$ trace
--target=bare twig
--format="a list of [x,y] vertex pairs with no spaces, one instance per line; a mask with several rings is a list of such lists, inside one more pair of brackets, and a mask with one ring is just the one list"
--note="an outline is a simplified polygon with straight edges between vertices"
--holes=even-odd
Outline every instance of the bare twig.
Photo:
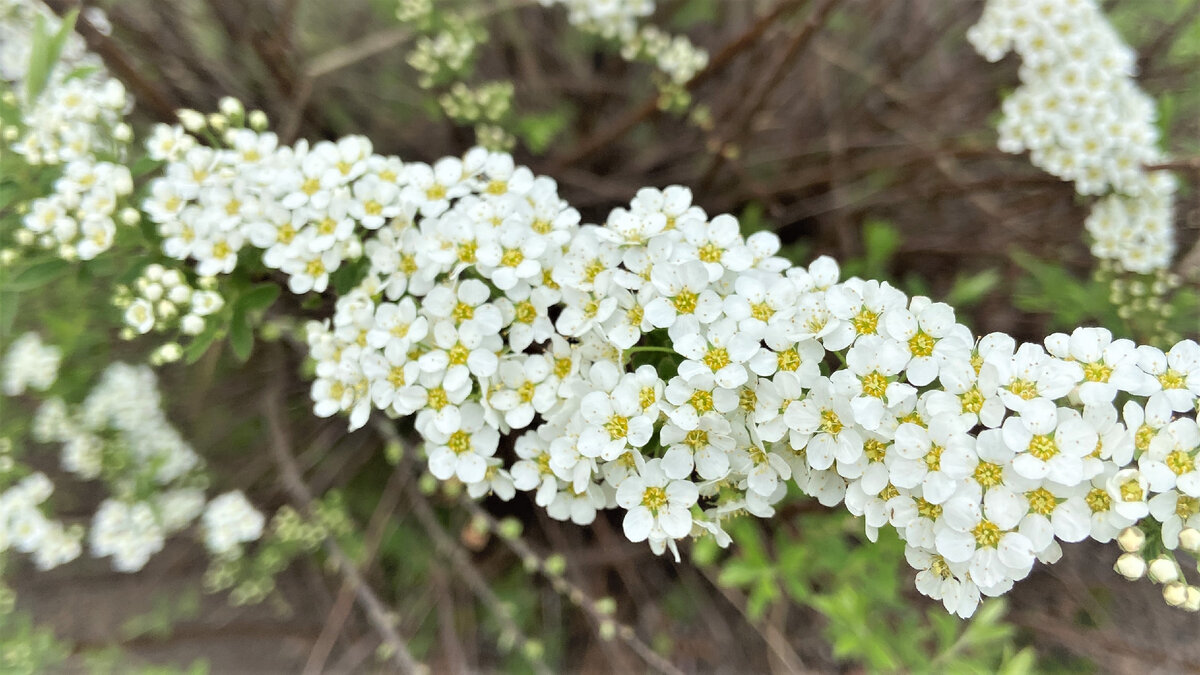
[[751,618],[746,607],[746,600],[739,591],[721,585],[713,573],[706,566],[695,566],[706,580],[741,613],[746,620],[759,634],[772,652],[779,659],[781,664],[791,673],[802,673],[809,672],[801,658],[790,645],[787,639],[773,623],[756,621]]
[[537,570],[550,580],[557,590],[577,604],[598,627],[609,623],[616,628],[615,634],[620,639],[644,660],[651,668],[672,675],[682,675],[681,671],[638,638],[632,627],[622,624],[600,609],[595,601],[581,588],[548,569],[543,557],[539,555],[520,538],[502,536],[500,525],[497,519],[473,500],[465,498],[460,501],[473,515],[487,523],[490,530],[526,564],[534,564]]
[[[577,162],[621,138],[640,123],[647,120],[658,111],[658,98],[656,94],[636,106],[614,124],[607,126],[594,135],[578,143],[569,154],[551,161],[550,174]],[[763,34],[781,14],[802,4],[808,0],[785,0],[780,2],[769,12],[759,19],[735,39],[728,43],[710,61],[707,66],[693,77],[685,86],[691,92],[730,62],[734,57],[759,40]]]
[[[311,651],[304,670],[306,674],[314,674],[323,672],[331,650],[347,619],[354,597],[354,588],[348,580],[344,580],[333,607],[318,638]],[[399,471],[394,470],[381,494],[380,500],[368,524],[364,540],[361,570],[365,574],[369,568],[377,552],[387,526],[393,515],[399,500],[402,482],[402,477]]]
[[[393,615],[365,581],[353,561],[332,538],[327,538],[324,545],[327,554],[345,580],[354,588],[354,592],[370,623],[379,635],[390,654],[390,658],[399,671],[405,673],[422,673],[427,670],[414,659],[405,641],[396,630]],[[269,449],[280,470],[280,478],[291,499],[297,503],[305,512],[312,514],[314,498],[297,467],[281,405],[282,395],[282,382],[277,379],[263,401],[263,409],[270,437]],[[277,373],[286,373],[286,368],[278,368]]]
[[[463,579],[475,594],[503,626],[503,631],[521,647],[530,641],[515,621],[511,612],[495,593],[487,581],[475,566],[466,550],[449,535],[439,521],[432,507],[412,480],[411,471],[398,467],[398,472],[404,475],[401,488],[417,520],[425,530],[441,553],[449,559],[456,575]],[[389,442],[400,442],[397,433],[387,422],[381,421],[374,425],[382,437]],[[536,673],[549,674],[550,670],[542,660],[526,652],[526,656]]]

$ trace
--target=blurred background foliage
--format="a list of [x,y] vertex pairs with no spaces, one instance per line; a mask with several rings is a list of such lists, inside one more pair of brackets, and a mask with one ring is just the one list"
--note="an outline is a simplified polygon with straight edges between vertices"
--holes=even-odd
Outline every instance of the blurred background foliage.
[[[551,520],[525,496],[473,506],[462,495],[423,476],[401,436],[383,446],[372,429],[346,436],[343,422],[311,416],[303,364],[273,323],[286,313],[247,281],[210,337],[215,348],[160,371],[173,418],[227,487],[245,489],[273,518],[268,538],[246,559],[207,570],[197,547],[181,538],[137,577],[119,577],[94,560],[38,576],[16,563],[0,599],[0,672],[82,668],[99,672],[356,671],[380,668],[387,649],[354,605],[355,587],[332,572],[344,554],[384,602],[415,655],[438,672],[489,670],[637,672],[672,666],[687,672],[1094,672],[1200,669],[1199,619],[1167,609],[1151,585],[1126,585],[1108,570],[1117,553],[1099,546],[1076,545],[1054,569],[1039,568],[1004,601],[989,601],[968,623],[952,618],[917,594],[894,532],[869,545],[860,521],[794,494],[771,521],[741,520],[729,551],[699,540],[677,565],[625,540],[613,517],[584,528]],[[427,161],[471,146],[479,119],[511,143],[517,160],[558,179],[562,195],[594,223],[645,185],[687,184],[708,213],[737,213],[746,232],[772,228],[796,262],[831,253],[849,274],[889,280],[906,291],[950,302],[979,335],[997,329],[1034,341],[1057,329],[1095,323],[1136,339],[1150,329],[1120,312],[1081,238],[1084,211],[1070,186],[995,148],[994,124],[1002,94],[1016,84],[1016,60],[986,64],[963,39],[984,3],[954,0],[662,0],[655,21],[708,49],[712,64],[682,92],[663,97],[649,65],[625,62],[605,41],[572,30],[563,14],[526,3],[437,1],[432,19],[401,24],[395,0],[111,0],[93,3],[107,11],[112,33],[84,35],[136,97],[135,128],[170,119],[178,107],[210,111],[227,94],[268,113],[284,141],[364,134],[379,152]],[[132,244],[86,267],[31,260],[0,272],[0,343],[32,328],[70,355],[62,376],[81,397],[104,363],[145,357],[147,346],[115,340],[121,320],[110,304],[112,283],[132,279],[155,253]],[[1140,83],[1159,100],[1166,148],[1184,158],[1200,152],[1200,4],[1188,0],[1105,2],[1119,30],[1140,52]],[[1179,214],[1180,273],[1189,281],[1174,297],[1173,330],[1196,334],[1200,219],[1192,176],[1185,176]],[[417,72],[405,59],[417,40],[465,14],[482,45],[476,58],[456,72]],[[288,426],[303,489],[282,480],[270,451],[272,422]],[[452,80],[479,86],[512,103],[463,113]],[[54,496],[58,513],[81,518],[94,494],[63,489]],[[0,435],[19,438],[31,412],[5,404]],[[38,176],[19,176],[5,165],[6,190],[37,190]],[[26,455],[40,470],[54,471],[55,460]],[[0,205],[0,224],[14,228],[17,217]],[[307,313],[323,317],[330,305],[317,302]],[[50,1],[62,13],[75,3]]]

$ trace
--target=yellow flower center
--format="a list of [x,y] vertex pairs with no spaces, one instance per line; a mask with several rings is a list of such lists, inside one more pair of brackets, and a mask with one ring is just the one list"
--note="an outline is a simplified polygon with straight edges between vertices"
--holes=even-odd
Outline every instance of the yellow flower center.
[[457,245],[457,253],[460,261],[464,263],[471,264],[477,262],[477,244],[475,241],[471,241]]
[[757,404],[757,394],[753,389],[747,388],[743,388],[739,395],[739,407],[748,413],[753,412]]
[[858,335],[874,334],[877,329],[879,316],[875,313],[864,307],[856,316],[851,319],[851,323],[856,331]]
[[899,490],[893,485],[889,483],[885,488],[878,493],[877,497],[882,501],[887,501],[900,495]]
[[932,520],[939,519],[943,512],[943,507],[939,505],[930,502],[918,496],[915,500],[917,507],[918,514],[922,517]]
[[667,497],[665,489],[660,487],[649,487],[645,489],[641,503],[653,513],[654,513],[667,504]]
[[461,455],[471,450],[471,438],[469,434],[460,430],[453,433],[447,441],[447,445],[456,455]]
[[487,193],[494,195],[501,195],[506,193],[508,189],[507,181],[497,180],[491,180],[486,187]]
[[1177,499],[1177,503],[1175,512],[1178,517],[1185,520],[1200,512],[1200,499],[1181,495]]
[[434,184],[426,190],[426,196],[429,201],[437,201],[445,198],[447,192],[445,187],[439,184]]
[[519,249],[505,249],[505,250],[501,258],[501,265],[509,267],[518,267],[524,260],[523,252]]
[[721,347],[711,347],[704,356],[702,360],[705,365],[715,372],[727,366],[731,363],[727,350]]
[[772,317],[775,312],[776,311],[765,302],[751,304],[751,316],[759,321],[766,322]]
[[1031,400],[1037,397],[1038,393],[1036,384],[1028,380],[1018,378],[1012,381],[1008,388],[1011,393],[1024,400]]
[[1166,466],[1174,473],[1178,476],[1192,471],[1195,467],[1194,458],[1189,454],[1181,450],[1175,450],[1167,455],[1165,459]]
[[1085,501],[1093,513],[1099,513],[1108,511],[1111,507],[1111,497],[1106,491],[1100,488],[1092,488],[1085,497]]
[[457,321],[463,321],[473,319],[474,307],[464,302],[460,302],[457,302],[450,315]]
[[832,410],[821,410],[820,419],[821,417],[820,429],[822,432],[834,435],[838,434],[844,428],[844,424],[840,420],[837,414]]
[[780,371],[796,371],[801,364],[801,359],[795,347],[777,353],[777,366]]
[[923,332],[919,331],[908,342],[911,353],[916,357],[928,357],[932,355],[936,342],[933,337]]
[[944,448],[934,443],[923,459],[929,471],[940,471],[940,461]]
[[885,395],[888,384],[887,377],[876,371],[874,371],[863,376],[862,381],[862,391],[863,395],[882,399]]
[[374,200],[368,200],[363,204],[364,211],[367,215],[376,216],[381,215],[383,207],[380,203]]
[[1026,493],[1027,500],[1031,511],[1040,515],[1049,516],[1058,505],[1058,501],[1054,494],[1042,486],[1034,490]]
[[516,304],[514,307],[515,321],[519,323],[530,324],[536,319],[537,313],[536,307],[528,300]]
[[1135,434],[1135,447],[1140,451],[1144,451],[1148,450],[1149,446],[1156,434],[1156,430],[1146,424],[1142,424]]
[[526,381],[517,388],[517,392],[522,403],[529,403],[534,396],[536,388],[536,384],[530,381]]
[[948,579],[952,577],[952,572],[949,565],[941,555],[935,555],[931,557],[930,571],[943,579]]
[[1121,499],[1126,502],[1141,502],[1144,496],[1144,491],[1139,482],[1135,479],[1130,479],[1121,484],[1120,489]]
[[657,399],[654,387],[648,386],[641,389],[639,393],[639,404],[642,409],[646,409],[653,405]]
[[470,354],[470,350],[460,343],[455,345],[449,350],[448,355],[449,361],[451,365],[465,365]]
[[974,471],[974,479],[981,486],[986,488],[998,485],[1002,482],[1003,474],[1003,468],[1001,465],[992,463],[985,461],[980,461],[977,465]]
[[406,378],[404,374],[404,370],[402,366],[393,366],[390,370],[387,379],[390,385],[395,388],[399,388],[406,385]]
[[571,373],[573,369],[573,361],[568,357],[564,357],[555,360],[555,375],[561,379],[568,377]]
[[683,439],[683,444],[689,446],[693,452],[697,451],[707,446],[709,442],[708,431],[697,429],[688,432]]
[[993,523],[987,520],[982,520],[973,528],[972,532],[978,546],[988,548],[993,548],[997,546],[1002,536],[1000,528]]
[[696,411],[698,415],[702,415],[714,409],[712,393],[706,390],[695,390],[688,401]]
[[314,178],[309,178],[302,183],[301,189],[306,195],[311,196],[320,190],[320,183],[318,179]]
[[1108,382],[1113,369],[1101,362],[1087,364],[1083,367],[1083,371],[1085,379],[1090,382]]
[[449,404],[448,396],[443,387],[439,386],[433,388],[428,391],[427,400],[427,405],[432,409],[436,411],[441,409]]
[[962,403],[962,411],[965,413],[972,413],[977,414],[981,411],[985,401],[984,397],[977,387],[973,386],[970,390],[961,395],[960,399]]
[[1168,368],[1167,371],[1157,377],[1158,380],[1164,390],[1179,389],[1183,389],[1185,385],[1185,379],[1183,373]]
[[718,246],[710,242],[699,248],[696,254],[700,260],[707,263],[720,263],[723,252]]
[[305,267],[305,272],[308,276],[317,277],[324,275],[326,271],[325,265],[321,259],[317,258],[309,261]]
[[886,455],[887,443],[876,439],[869,439],[864,442],[864,453],[870,462],[882,462]]
[[628,418],[620,415],[612,415],[604,425],[604,429],[610,434],[610,440],[617,440],[625,437],[628,433]]
[[690,314],[694,312],[697,304],[698,294],[688,290],[683,290],[672,299],[672,303],[677,311],[682,314]]
[[592,259],[587,265],[584,270],[584,280],[590,283],[593,282],[600,273],[604,271],[605,266],[602,260],[598,259]]
[[1031,455],[1042,461],[1048,461],[1060,452],[1055,441],[1050,435],[1036,435],[1029,441],[1028,451]]

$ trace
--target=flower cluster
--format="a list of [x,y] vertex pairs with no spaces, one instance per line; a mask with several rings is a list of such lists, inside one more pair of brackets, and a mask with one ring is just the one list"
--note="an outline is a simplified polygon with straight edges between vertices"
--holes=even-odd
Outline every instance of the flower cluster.
[[968,37],[979,53],[994,62],[1013,49],[1022,58],[1021,85],[1004,100],[999,147],[1013,154],[1028,151],[1034,164],[1054,175],[1075,183],[1078,194],[1102,196],[1085,225],[1093,240],[1092,251],[1099,258],[1116,260],[1127,270],[1144,274],[1168,266],[1174,250],[1173,228],[1175,181],[1169,174],[1145,171],[1144,165],[1162,162],[1154,101],[1137,87],[1133,79],[1137,55],[1119,38],[1095,0],[989,0],[981,20],[969,30]]
[[[35,101],[24,101],[21,126],[12,128],[17,137],[5,139],[14,142],[14,150],[23,155],[29,164],[58,164],[88,157],[100,150],[114,150],[130,137],[130,129],[121,121],[129,103],[123,86],[119,81],[108,77],[99,58],[87,51],[83,39],[73,32],[66,37],[59,60],[47,77],[44,87]],[[62,26],[58,17],[41,3],[24,0],[0,0],[0,78],[14,82],[22,82],[29,71],[36,27],[41,24],[52,35]],[[90,12],[79,20],[104,24],[103,16]],[[17,90],[23,96],[25,92],[23,87]]]
[[562,5],[567,11],[570,23],[581,28],[608,38],[614,38],[626,41],[632,39],[638,30],[638,22],[654,14],[655,8],[655,0],[607,0],[603,2],[596,2],[592,0],[538,0],[544,6]]
[[130,288],[118,288],[115,304],[124,310],[124,322],[132,334],[143,335],[157,329],[161,331],[178,325],[179,330],[186,335],[197,335],[205,329],[207,317],[220,310],[224,305],[224,298],[214,289],[215,281],[211,278],[200,278],[198,290],[190,285],[182,272],[153,263],[146,267]]
[[52,345],[45,345],[37,333],[29,332],[22,335],[12,342],[0,368],[3,373],[2,391],[5,396],[17,396],[25,393],[27,388],[38,391],[45,391],[51,387],[57,378],[62,355],[60,349]]
[[629,207],[614,210],[603,225],[579,225],[579,215],[557,197],[553,182],[514,165],[508,155],[471,152],[466,159],[446,158],[438,190],[414,190],[406,183],[433,170],[421,164],[408,165],[401,178],[405,217],[390,220],[363,242],[371,267],[362,285],[338,299],[333,321],[308,325],[308,340],[318,375],[312,391],[318,416],[349,412],[352,428],[364,424],[372,409],[415,418],[434,477],[463,481],[474,495],[528,490],[555,517],[585,524],[602,508],[623,508],[627,536],[662,551],[683,537],[709,532],[726,541],[720,520],[739,511],[770,517],[788,478],[826,505],[841,503],[865,518],[869,533],[890,524],[907,540],[922,590],[967,616],[982,596],[1002,594],[1038,560],[1055,561],[1062,541],[1106,540],[1148,515],[1161,522],[1168,547],[1175,521],[1155,505],[1172,499],[1185,512],[1200,494],[1195,465],[1200,438],[1193,415],[1200,390],[1200,345],[1184,340],[1165,353],[1089,327],[1051,336],[1042,347],[995,333],[977,341],[948,306],[857,277],[839,283],[837,265],[825,257],[802,269],[775,256],[780,242],[769,232],[743,238],[733,217],[705,215],[685,188],[643,189]]
[[17,234],[45,249],[55,250],[61,258],[90,260],[111,247],[117,232],[117,220],[127,224],[136,224],[138,215],[133,210],[118,212],[119,200],[133,192],[133,182],[128,168],[120,164],[100,161],[87,157],[68,162],[55,184],[53,193],[32,203],[30,211],[22,220],[25,232]]
[[64,526],[61,522],[48,518],[43,512],[42,505],[52,493],[54,486],[46,476],[39,472],[27,476],[15,484],[0,492],[0,554],[10,549],[30,555],[38,569],[45,570],[53,568],[77,558],[81,551],[82,528]]
[[114,569],[125,572],[139,571],[164,545],[166,537],[191,525],[205,511],[205,539],[212,554],[234,555],[239,543],[253,540],[261,530],[262,515],[257,515],[258,529],[253,528],[255,511],[229,494],[208,504],[217,516],[207,516],[200,458],[164,416],[154,373],[147,366],[111,365],[81,405],[73,409],[57,397],[43,403],[34,420],[33,437],[39,442],[61,444],[61,468],[83,480],[103,479],[112,494],[95,511],[88,537],[93,557],[112,557]]

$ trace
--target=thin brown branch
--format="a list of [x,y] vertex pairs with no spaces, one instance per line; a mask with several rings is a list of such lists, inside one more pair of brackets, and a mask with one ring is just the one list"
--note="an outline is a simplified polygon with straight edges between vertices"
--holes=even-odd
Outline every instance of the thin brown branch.
[[[314,674],[325,672],[325,665],[336,641],[348,617],[354,598],[354,588],[348,580],[344,580],[333,607],[329,614],[320,634],[311,651],[303,673]],[[361,570],[364,575],[369,569],[377,553],[385,531],[396,509],[399,500],[403,478],[399,471],[393,471],[381,494],[380,499],[369,521],[364,539]]]
[[[549,172],[554,173],[585,158],[621,138],[639,124],[653,116],[658,110],[658,96],[654,95],[636,106],[614,124],[605,127],[592,136],[579,142],[569,154],[551,160]],[[756,43],[775,20],[786,11],[804,4],[808,0],[785,0],[778,4],[732,41],[728,43],[709,61],[708,65],[693,77],[685,86],[690,92],[722,69],[736,56],[750,46]]]
[[536,553],[528,544],[519,538],[501,536],[500,524],[494,516],[473,500],[464,497],[461,502],[475,517],[487,523],[490,530],[526,564],[533,563],[537,570],[553,583],[555,589],[576,603],[588,616],[598,628],[606,624],[615,625],[615,634],[620,639],[644,660],[651,668],[672,675],[683,675],[681,671],[651,648],[637,636],[633,628],[617,621],[611,616],[600,609],[596,601],[584,590],[558,574],[548,569],[544,558]]
[[[402,673],[424,673],[427,669],[415,660],[408,648],[407,643],[398,633],[392,613],[364,580],[356,565],[333,538],[329,536],[324,543],[326,553],[345,581],[353,587],[357,599],[372,626],[381,637],[395,667]],[[279,469],[279,477],[290,498],[305,512],[312,515],[314,499],[297,466],[282,408],[283,382],[277,377],[263,400],[263,410],[270,438],[269,449]],[[287,368],[276,368],[276,373],[287,373]]]

